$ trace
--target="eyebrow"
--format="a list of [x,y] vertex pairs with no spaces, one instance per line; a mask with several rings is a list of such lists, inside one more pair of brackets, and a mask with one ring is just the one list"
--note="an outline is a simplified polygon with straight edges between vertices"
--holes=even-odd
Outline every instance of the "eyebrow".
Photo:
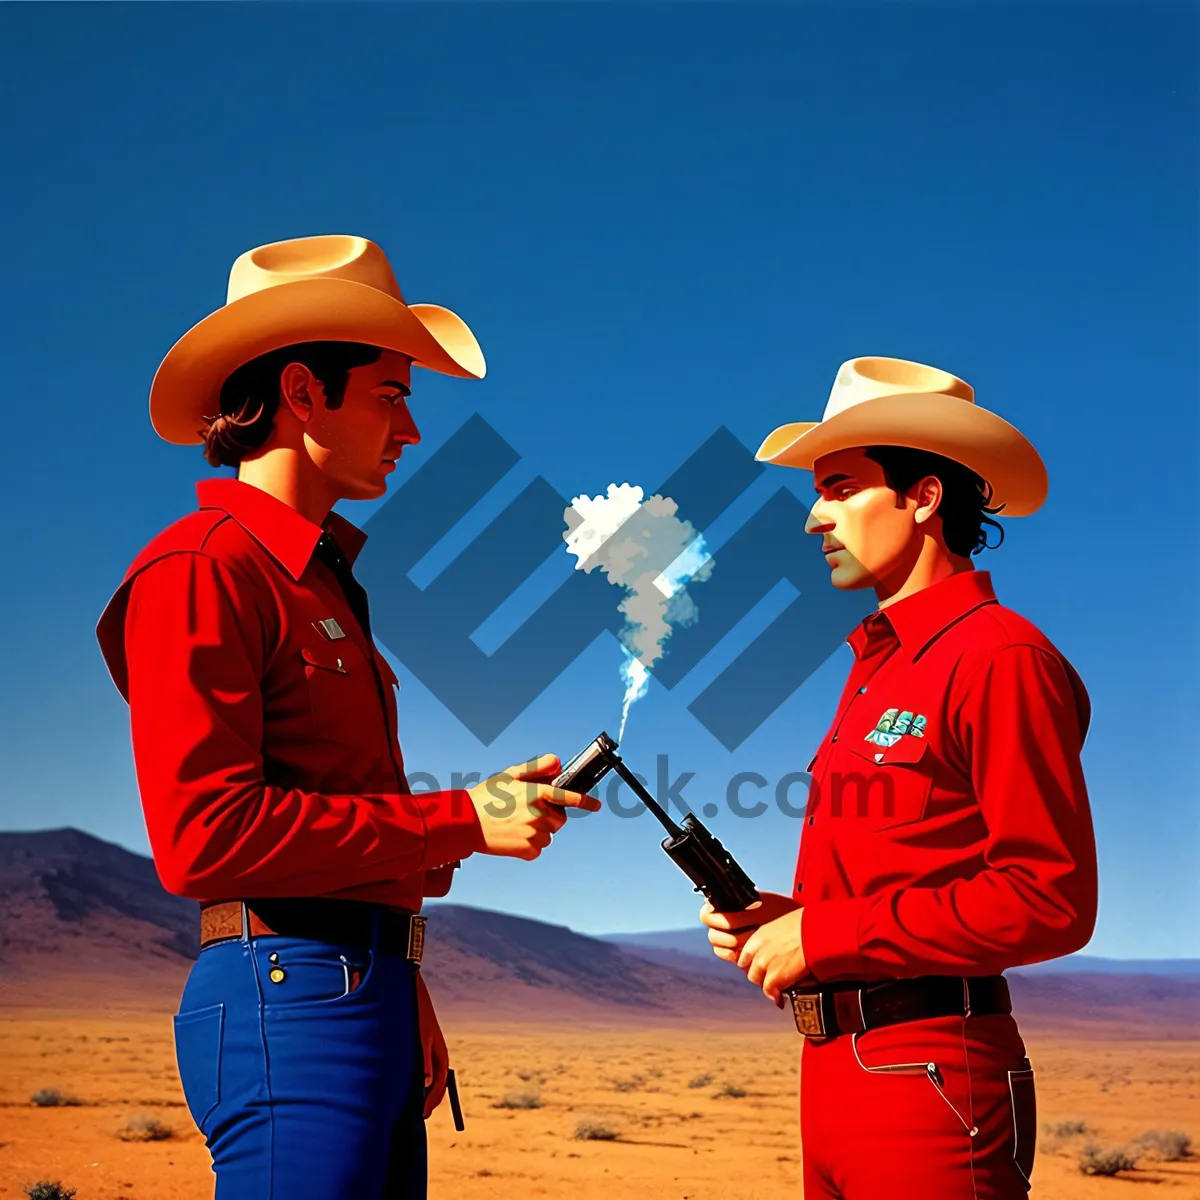
[[389,387],[398,389],[406,397],[411,396],[411,390],[409,386],[398,380],[384,380],[376,386],[380,388]]
[[851,474],[835,474],[827,477],[818,484],[814,490],[820,491],[842,481],[854,479]]

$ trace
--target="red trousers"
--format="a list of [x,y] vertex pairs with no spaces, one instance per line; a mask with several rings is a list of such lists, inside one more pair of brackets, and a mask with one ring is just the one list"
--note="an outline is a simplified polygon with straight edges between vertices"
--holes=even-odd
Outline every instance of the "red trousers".
[[1011,1015],[934,1018],[821,1041],[806,1039],[801,1055],[800,1102],[805,1200],[1026,1200],[1036,1137],[1036,1120],[1033,1079],[1022,1040]]

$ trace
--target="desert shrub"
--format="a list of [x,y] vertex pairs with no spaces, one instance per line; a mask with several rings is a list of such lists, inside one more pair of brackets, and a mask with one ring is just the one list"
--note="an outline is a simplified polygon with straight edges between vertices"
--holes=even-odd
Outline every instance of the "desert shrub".
[[1134,1139],[1133,1143],[1148,1156],[1163,1161],[1181,1161],[1191,1156],[1191,1140],[1188,1134],[1179,1130],[1151,1130]]
[[687,1085],[691,1088],[700,1088],[708,1086],[712,1083],[714,1078],[712,1074],[702,1074],[694,1077]]
[[78,1106],[81,1102],[77,1099],[54,1088],[44,1088],[37,1090],[30,1098],[32,1104],[41,1107]]
[[747,1094],[745,1089],[738,1085],[726,1082],[714,1094],[716,1098],[744,1098]]
[[25,1191],[30,1200],[72,1200],[76,1195],[76,1189],[64,1187],[60,1182],[54,1182],[40,1181],[26,1187]]
[[1134,1169],[1137,1164],[1137,1154],[1131,1146],[1105,1145],[1090,1141],[1082,1148],[1079,1158],[1079,1170],[1086,1175],[1105,1176],[1114,1176],[1121,1171]]
[[543,1105],[540,1096],[536,1093],[527,1091],[510,1092],[493,1103],[492,1107],[506,1109],[527,1110],[538,1109]]
[[158,1141],[170,1139],[175,1131],[165,1125],[157,1118],[148,1114],[133,1114],[123,1128],[116,1135],[124,1141]]
[[646,1082],[644,1077],[640,1075],[636,1075],[628,1079],[618,1080],[613,1081],[612,1085],[614,1089],[619,1092],[629,1092],[642,1088]]
[[1055,1138],[1067,1138],[1089,1134],[1093,1132],[1084,1120],[1079,1118],[1067,1118],[1057,1122],[1048,1122],[1043,1124],[1043,1131],[1049,1136]]
[[618,1136],[618,1131],[599,1119],[592,1118],[580,1119],[576,1126],[574,1137],[580,1140],[616,1140]]

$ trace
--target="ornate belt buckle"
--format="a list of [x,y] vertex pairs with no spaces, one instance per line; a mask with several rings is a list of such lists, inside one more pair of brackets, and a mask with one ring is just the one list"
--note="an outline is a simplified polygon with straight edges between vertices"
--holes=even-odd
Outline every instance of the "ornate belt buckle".
[[821,992],[789,992],[797,1030],[806,1037],[822,1037],[826,1035],[826,1031]]
[[414,915],[410,917],[407,951],[406,955],[407,959],[419,965],[422,959],[425,936],[427,917],[420,915]]

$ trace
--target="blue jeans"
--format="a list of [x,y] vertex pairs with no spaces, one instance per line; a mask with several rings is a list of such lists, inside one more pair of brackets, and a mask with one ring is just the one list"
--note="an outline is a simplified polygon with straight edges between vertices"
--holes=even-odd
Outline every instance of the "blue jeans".
[[377,949],[283,937],[221,942],[202,951],[189,976],[175,1021],[176,1057],[188,1107],[212,1154],[218,1200],[422,1200],[426,1195],[426,1147],[423,1115],[424,1077],[416,1001],[415,965]]

